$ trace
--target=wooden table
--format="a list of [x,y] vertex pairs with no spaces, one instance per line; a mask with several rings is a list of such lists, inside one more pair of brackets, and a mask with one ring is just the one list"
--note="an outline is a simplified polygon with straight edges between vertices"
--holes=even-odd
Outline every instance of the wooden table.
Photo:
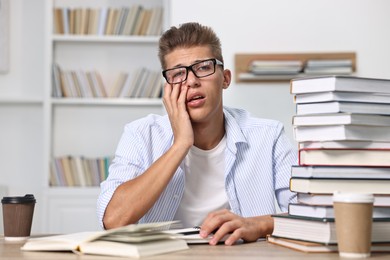
[[[220,245],[214,246],[204,245],[191,245],[189,250],[180,251],[172,253],[142,258],[145,259],[179,260],[186,259],[194,259],[198,260],[217,259],[239,259],[237,260],[246,259],[286,259],[291,260],[314,259],[339,259],[338,253],[306,253],[295,251],[290,249],[267,243],[265,240],[253,243],[247,243],[230,246]],[[113,259],[126,259],[124,258],[90,255],[82,255],[80,256],[70,252],[29,252],[21,251],[20,248],[24,243],[15,243],[5,242],[2,236],[0,238],[0,259],[4,260],[8,259],[13,260],[17,259],[56,260],[66,260],[70,259],[79,260],[98,259],[96,260]],[[374,253],[370,258],[379,259],[390,259],[390,253]]]

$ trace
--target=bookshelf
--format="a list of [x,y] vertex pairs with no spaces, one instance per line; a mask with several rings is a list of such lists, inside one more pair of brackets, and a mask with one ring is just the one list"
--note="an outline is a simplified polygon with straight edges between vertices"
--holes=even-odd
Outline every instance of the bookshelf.
[[[58,181],[63,174],[62,164],[57,164],[57,171],[53,170],[54,159],[66,157],[77,158],[86,158],[94,160],[113,156],[125,124],[151,113],[160,114],[165,113],[159,96],[149,97],[140,95],[132,96],[109,95],[110,91],[117,85],[118,78],[121,73],[125,74],[129,77],[135,77],[136,71],[142,68],[155,72],[162,78],[157,53],[159,35],[168,25],[169,0],[115,0],[111,1],[99,0],[53,0],[46,1],[45,12],[46,51],[45,55],[45,76],[43,108],[44,156],[44,188],[43,232],[56,233],[95,230],[99,228],[96,218],[96,202],[99,191],[98,186],[94,183],[77,182],[70,185],[68,182]],[[97,33],[98,29],[94,28],[93,33],[82,33],[80,29],[66,33],[58,30],[58,19],[56,15],[56,10],[65,10],[69,13],[73,10],[80,10],[84,13],[88,10],[118,10],[118,16],[121,11],[127,10],[128,14],[133,6],[140,6],[147,11],[160,7],[163,12],[160,24],[162,28],[154,33],[146,34]],[[77,96],[69,96],[64,94],[64,72],[73,72],[84,77],[91,71],[97,71],[106,91],[107,96],[86,96],[81,94]],[[80,80],[72,83],[81,89],[78,93],[85,93],[85,81]],[[53,75],[53,64],[57,64],[60,69],[60,77],[56,79]],[[82,23],[76,19],[76,14],[73,19],[75,24]],[[57,182],[53,182],[53,176],[57,176]],[[71,175],[75,172],[73,168]]]
[[[305,69],[309,60],[322,61],[349,61],[348,65],[350,72],[344,73],[342,74],[353,74],[356,70],[356,53],[352,52],[342,52],[316,53],[311,53],[258,53],[236,54],[235,57],[235,78],[237,83],[251,83],[277,81],[287,81],[297,77],[323,75],[327,73],[304,73]],[[287,62],[298,61],[301,65],[301,69],[298,73],[272,74],[255,74],[250,72],[250,66],[253,61]],[[328,74],[334,74],[333,72]]]

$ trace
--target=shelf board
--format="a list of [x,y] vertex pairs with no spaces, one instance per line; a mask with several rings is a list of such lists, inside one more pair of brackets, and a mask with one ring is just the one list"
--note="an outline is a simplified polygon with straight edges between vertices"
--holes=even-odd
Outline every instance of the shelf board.
[[42,105],[43,103],[43,99],[39,98],[29,97],[0,97],[0,104],[15,105]]
[[89,43],[93,42],[112,43],[155,43],[159,41],[160,36],[137,36],[115,35],[105,35],[101,36],[97,35],[53,35],[53,41],[58,42],[84,42]]
[[51,196],[61,196],[65,194],[72,194],[73,196],[78,195],[83,195],[88,194],[92,195],[99,194],[100,190],[100,186],[68,186],[70,187],[64,186],[50,186],[45,189],[46,193]]
[[267,53],[261,54],[257,53],[247,54],[235,54],[235,79],[237,83],[248,82],[263,82],[288,81],[294,78],[308,76],[317,76],[313,74],[307,74],[301,73],[297,75],[254,75],[250,75],[249,70],[250,65],[252,61],[257,60],[279,61],[283,60],[290,61],[298,60],[305,64],[307,60],[315,59],[318,60],[346,59],[352,60],[352,72],[356,72],[356,53],[352,52],[331,52],[327,53]]
[[52,98],[51,100],[52,104],[57,105],[84,105],[89,106],[87,105],[115,106],[162,106],[162,99],[158,98]]

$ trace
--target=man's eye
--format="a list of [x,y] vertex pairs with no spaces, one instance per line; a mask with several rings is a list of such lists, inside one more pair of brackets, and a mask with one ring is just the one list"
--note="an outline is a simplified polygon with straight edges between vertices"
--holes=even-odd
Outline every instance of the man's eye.
[[200,64],[196,69],[198,71],[208,71],[212,69],[212,68],[211,64],[207,63],[202,63],[204,64]]
[[179,70],[181,71],[175,71],[172,75],[173,78],[177,78],[185,76],[185,71],[183,70]]

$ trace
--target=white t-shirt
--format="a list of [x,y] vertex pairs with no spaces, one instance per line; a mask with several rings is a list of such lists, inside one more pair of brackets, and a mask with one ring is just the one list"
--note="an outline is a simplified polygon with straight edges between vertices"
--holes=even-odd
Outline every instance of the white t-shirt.
[[181,221],[183,227],[191,227],[201,225],[207,214],[213,211],[229,207],[228,199],[226,194],[224,171],[225,167],[224,154],[226,146],[226,136],[224,136],[220,143],[214,148],[210,150],[202,150],[194,146],[190,150],[185,159],[185,188],[183,196],[174,219]]

